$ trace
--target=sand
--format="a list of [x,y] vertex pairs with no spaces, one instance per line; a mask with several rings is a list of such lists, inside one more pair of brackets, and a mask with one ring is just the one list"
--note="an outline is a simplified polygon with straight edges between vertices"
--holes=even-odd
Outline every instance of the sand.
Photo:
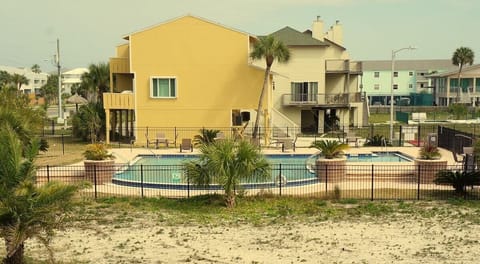
[[[480,263],[480,224],[469,223],[459,218],[421,217],[400,215],[396,217],[380,218],[364,216],[348,220],[332,221],[313,220],[299,223],[289,220],[274,224],[261,226],[255,226],[251,224],[202,225],[198,224],[188,225],[183,224],[169,225],[158,220],[155,215],[144,214],[119,224],[99,224],[93,222],[87,226],[73,227],[57,233],[53,245],[56,261],[80,261],[88,263],[269,263]],[[39,258],[45,257],[46,253],[45,249],[33,240],[27,242],[27,255]]]

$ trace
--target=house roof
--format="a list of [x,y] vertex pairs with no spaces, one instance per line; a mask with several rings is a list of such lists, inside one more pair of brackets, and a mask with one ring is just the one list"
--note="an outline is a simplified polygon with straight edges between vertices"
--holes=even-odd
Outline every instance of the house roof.
[[314,38],[307,34],[298,31],[290,27],[287,26],[277,31],[270,34],[271,35],[280,40],[285,44],[288,46],[329,46],[329,44]]
[[151,26],[142,29],[128,34],[123,37],[123,39],[128,40],[129,40],[130,36],[136,34],[146,31],[153,28],[167,24],[186,17],[191,17],[209,23],[228,29],[236,32],[250,36],[250,37],[255,39],[256,37],[255,35],[230,27],[224,25],[220,23],[190,14],[189,14],[167,20]]
[[[395,69],[398,70],[448,70],[452,70],[458,67],[452,64],[451,60],[439,59],[434,59],[432,60],[395,60]],[[387,71],[391,71],[391,60],[373,60],[369,61],[362,61],[363,71],[380,71],[382,70]]]
[[86,68],[77,68],[61,73],[64,75],[82,75],[84,73],[88,72],[88,69]]
[[[444,72],[433,74],[432,74],[427,77],[446,77],[454,75],[458,75],[458,70],[459,72],[458,66],[455,66],[454,64],[454,69]],[[473,71],[479,69],[480,69],[480,64],[475,64],[475,65],[464,67],[462,70],[462,76],[470,71]]]

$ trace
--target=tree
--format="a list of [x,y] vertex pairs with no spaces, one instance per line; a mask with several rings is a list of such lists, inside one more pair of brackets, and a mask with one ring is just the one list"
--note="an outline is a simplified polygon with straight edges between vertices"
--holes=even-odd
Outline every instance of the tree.
[[4,71],[0,71],[0,89],[6,86],[11,83],[11,76],[8,72]]
[[[51,182],[39,187],[35,183],[35,170],[34,159],[38,153],[38,140],[32,142],[25,147],[13,129],[7,124],[2,124],[0,128],[0,147],[4,156],[0,161],[0,237],[4,238],[7,254],[2,263],[24,263],[24,244],[30,238],[37,237],[47,248],[56,228],[60,227],[65,222],[65,215],[72,207],[72,199],[79,186],[62,184],[57,182]],[[49,250],[51,258],[53,253]]]
[[207,186],[213,183],[217,183],[224,189],[226,198],[226,205],[231,208],[235,206],[235,201],[236,193],[242,180],[265,179],[269,177],[270,173],[270,166],[267,160],[260,152],[257,147],[246,141],[235,141],[231,139],[224,139],[226,140],[217,141],[211,144],[205,144],[200,147],[200,156],[198,160],[190,161],[184,164],[187,177],[193,182],[198,185]]
[[39,65],[38,64],[34,64],[33,66],[32,64],[31,71],[38,74],[39,73],[41,73],[41,69]]
[[277,39],[271,35],[261,37],[255,43],[252,51],[249,56],[253,59],[265,59],[266,66],[263,84],[259,100],[257,109],[257,113],[252,137],[255,139],[257,137],[259,125],[259,118],[261,114],[263,100],[268,81],[268,79],[273,62],[276,60],[281,63],[285,63],[289,61],[290,57],[290,52],[287,46],[282,42]]
[[45,98],[46,103],[47,105],[51,104],[57,100],[58,98],[58,76],[57,74],[53,74],[48,76],[47,81],[40,89],[40,95]]
[[79,137],[86,141],[93,143],[97,142],[97,140],[103,136],[102,131],[104,131],[104,124],[103,120],[105,120],[104,113],[102,106],[98,103],[91,102],[87,104],[80,107],[78,113],[76,113],[72,120],[73,134],[77,137]]
[[220,130],[208,129],[200,129],[200,131],[198,131],[202,134],[196,135],[195,134],[194,139],[193,141],[196,147],[204,144],[210,144],[214,142],[216,137],[219,132],[220,134]]
[[22,75],[15,73],[11,76],[11,82],[13,82],[16,86],[18,91],[19,90],[20,90],[22,85],[27,85],[29,84],[29,80],[28,79],[25,75]]
[[466,47],[458,47],[453,54],[452,59],[452,63],[455,65],[459,66],[458,78],[457,89],[457,103],[458,103],[460,99],[461,79],[461,74],[463,66],[469,64],[467,65],[472,65],[474,60],[474,53],[470,48]]
[[[108,63],[99,63],[97,64],[91,64],[88,68],[88,72],[84,73],[81,77],[82,82],[81,86],[89,92],[97,95],[92,98],[96,98],[92,101],[97,102],[103,103],[103,93],[109,91],[109,82],[110,78],[109,67]],[[87,100],[92,96],[86,96]]]

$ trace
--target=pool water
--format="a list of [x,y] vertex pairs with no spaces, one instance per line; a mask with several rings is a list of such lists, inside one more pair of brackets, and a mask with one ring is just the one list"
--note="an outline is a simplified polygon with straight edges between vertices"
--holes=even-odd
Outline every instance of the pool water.
[[[139,156],[132,165],[125,167],[123,171],[117,172],[112,182],[119,184],[132,186],[141,182],[156,188],[172,188],[172,185],[188,185],[188,180],[183,174],[183,163],[196,159],[196,155],[147,155],[145,156]],[[242,182],[242,185],[251,185],[251,188],[259,187],[259,184],[268,185],[264,187],[283,185],[290,185],[288,186],[303,184],[310,182],[318,181],[314,170],[316,155],[283,154],[281,155],[265,155],[272,165],[271,174],[271,178],[262,183],[251,181]],[[347,162],[401,162],[412,161],[408,157],[398,152],[376,152],[367,154],[347,155]]]

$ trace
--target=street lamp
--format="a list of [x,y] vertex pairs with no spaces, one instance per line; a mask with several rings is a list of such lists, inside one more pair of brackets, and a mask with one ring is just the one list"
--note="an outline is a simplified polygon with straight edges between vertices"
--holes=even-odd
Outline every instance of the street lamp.
[[393,123],[394,107],[394,103],[393,105],[394,99],[394,69],[395,57],[396,53],[397,53],[403,50],[415,50],[416,48],[417,47],[410,46],[408,47],[395,50],[392,50],[391,65],[391,85],[390,104],[390,140],[392,144],[393,142]]

